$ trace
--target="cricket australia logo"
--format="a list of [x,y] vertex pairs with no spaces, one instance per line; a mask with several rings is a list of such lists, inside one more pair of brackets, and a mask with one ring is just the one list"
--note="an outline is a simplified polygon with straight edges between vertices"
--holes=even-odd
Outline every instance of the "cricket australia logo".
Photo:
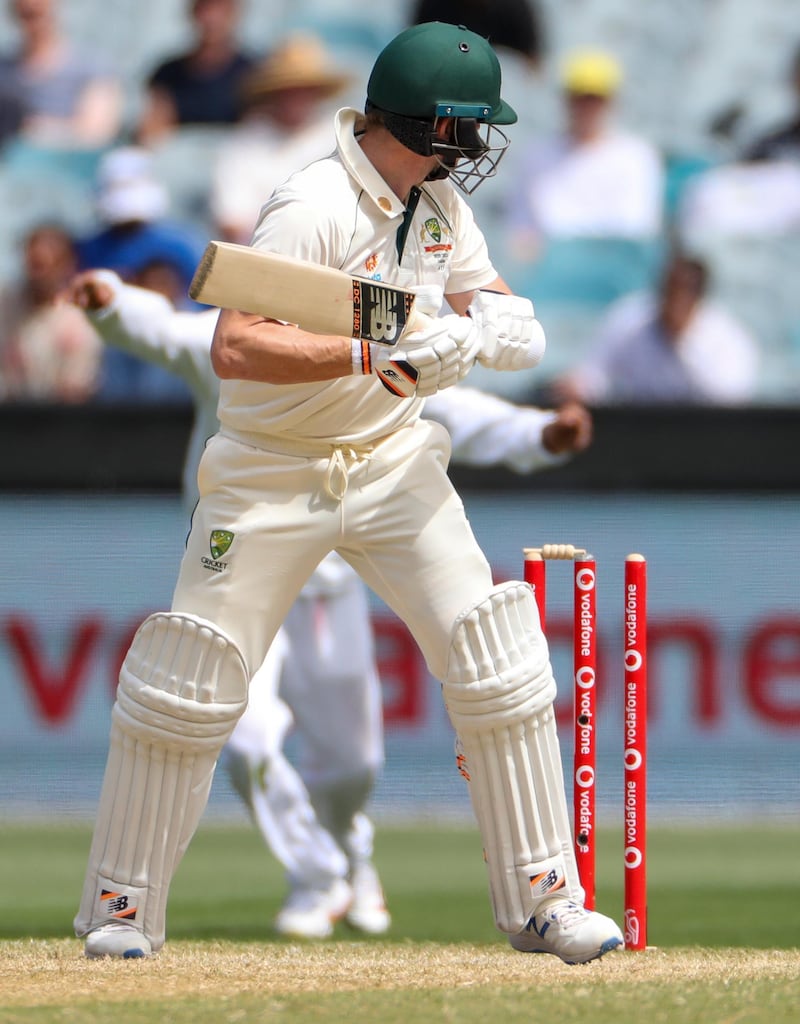
[[210,534],[209,546],[211,558],[203,557],[201,560],[204,567],[212,571],[221,572],[227,568],[228,563],[221,561],[222,557],[227,553],[230,548],[235,536],[233,532],[225,530],[212,530]]
[[447,265],[453,247],[449,231],[440,221],[437,217],[430,217],[424,221],[420,234],[420,240],[424,252],[432,257],[437,266],[441,268]]
[[222,530],[212,530],[210,536],[210,551],[213,558],[218,559],[222,557],[229,549],[234,538],[233,532]]
[[433,217],[428,219],[424,223],[424,228],[427,235],[437,243],[441,243],[442,236],[441,227],[437,218]]

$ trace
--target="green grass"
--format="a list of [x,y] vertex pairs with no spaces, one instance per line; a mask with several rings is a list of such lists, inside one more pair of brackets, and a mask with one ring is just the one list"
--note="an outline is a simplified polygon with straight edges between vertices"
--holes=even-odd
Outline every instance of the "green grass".
[[[800,832],[796,828],[726,827],[652,829],[649,841],[649,942],[660,947],[685,947],[783,949],[800,948]],[[375,851],[394,921],[389,941],[496,943],[498,939],[490,911],[479,839],[475,829],[423,827],[378,829]],[[208,825],[199,829],[173,882],[168,921],[169,938],[273,942],[269,924],[284,894],[282,872],[265,850],[256,832],[248,827]],[[0,848],[0,939],[68,937],[80,892],[90,838],[86,826],[4,826]],[[598,909],[619,919],[622,911],[622,878],[618,833],[600,834],[598,872]],[[351,934],[341,925],[337,936],[344,938]]]
[[[87,826],[5,826],[0,841],[0,1017],[1,1024],[68,1024],[106,1020],[121,1024],[417,1024],[527,1024],[534,1020],[582,1024],[795,1024],[800,1004],[800,866],[797,829],[742,827],[651,830],[649,846],[651,952],[616,954],[584,967],[569,967],[552,957],[530,957],[513,953],[492,924],[479,840],[474,828],[379,828],[375,852],[393,915],[393,929],[386,939],[363,939],[340,925],[332,943],[290,943],[274,938],[269,926],[284,894],[283,876],[252,828],[205,826],[198,832],[172,885],[166,950],[150,961],[86,961],[71,930],[90,842]],[[618,833],[600,836],[597,908],[620,919],[623,899]]]

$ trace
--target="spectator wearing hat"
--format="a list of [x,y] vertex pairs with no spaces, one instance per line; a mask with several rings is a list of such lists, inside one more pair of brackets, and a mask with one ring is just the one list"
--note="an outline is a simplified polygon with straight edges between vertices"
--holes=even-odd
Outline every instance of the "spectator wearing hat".
[[80,241],[78,245],[81,267],[87,269],[101,266],[114,270],[126,281],[135,283],[139,275],[153,264],[166,264],[174,269],[179,294],[168,296],[180,306],[186,304],[186,293],[195,269],[204,251],[205,239],[192,228],[168,218],[168,192],[155,174],[151,154],[139,146],[122,146],[105,154],[98,167],[95,204],[101,227],[98,232]]
[[[123,146],[104,154],[97,173],[96,210],[101,223],[100,230],[78,242],[80,269],[106,268],[114,271],[126,282],[159,290],[178,308],[198,308],[188,297],[188,287],[204,251],[207,239],[191,227],[168,217],[168,192],[155,174],[150,151],[138,146]],[[173,375],[117,350],[106,349],[99,398],[111,400],[188,400],[188,391]]]
[[191,49],[159,65],[148,80],[143,111],[137,133],[138,142],[149,146],[164,139],[181,125],[233,125],[240,114],[240,90],[242,81],[254,63],[254,57],[243,50],[237,38],[237,30],[241,16],[241,0],[192,0],[189,11],[196,38]]
[[227,240],[244,244],[249,243],[258,212],[277,185],[310,162],[328,154],[335,146],[328,103],[351,83],[350,76],[333,65],[321,41],[311,34],[297,34],[289,37],[248,74],[243,83],[243,113],[240,121],[229,137],[220,144],[212,180],[210,211],[219,235]]
[[562,131],[529,144],[518,164],[520,186],[510,210],[510,233],[513,247],[518,257],[536,258],[542,242],[554,238],[607,237],[646,240],[654,239],[661,231],[664,196],[663,158],[648,140],[616,124],[615,111],[623,72],[616,59],[601,51],[582,51],[571,54],[563,66],[561,79],[565,108],[565,123]]

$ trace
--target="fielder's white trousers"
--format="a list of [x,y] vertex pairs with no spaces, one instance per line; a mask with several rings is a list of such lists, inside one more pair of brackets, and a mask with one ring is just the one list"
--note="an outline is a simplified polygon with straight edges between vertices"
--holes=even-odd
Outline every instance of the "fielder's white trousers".
[[[250,775],[246,798],[256,825],[295,886],[322,887],[348,875],[352,859],[366,861],[372,858],[373,829],[361,813],[383,762],[382,706],[365,587],[348,569],[334,587],[318,592],[303,591],[290,612],[267,657],[251,681],[249,703],[227,745],[226,758],[234,777],[243,769]],[[324,815],[327,795],[340,796],[343,804],[354,791],[363,794],[341,847],[319,821],[311,802],[314,795]],[[296,766],[284,754],[285,740],[292,732],[298,742]]]

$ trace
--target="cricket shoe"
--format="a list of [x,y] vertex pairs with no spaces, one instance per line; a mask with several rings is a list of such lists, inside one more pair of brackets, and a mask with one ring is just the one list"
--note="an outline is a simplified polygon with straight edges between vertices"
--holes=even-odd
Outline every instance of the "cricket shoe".
[[315,939],[329,938],[333,933],[335,923],[345,916],[353,900],[353,893],[349,884],[343,879],[336,879],[326,888],[294,887],[290,892],[283,906],[274,921],[274,927],[278,934],[288,937]]
[[588,911],[580,905],[563,897],[555,897],[542,903],[521,932],[511,935],[509,941],[514,949],[524,952],[554,954],[569,964],[585,963],[601,957],[605,954],[624,945],[622,933],[613,920],[599,913]]
[[84,951],[87,958],[95,959],[108,956],[129,959],[149,957],[152,951],[150,943],[142,932],[130,925],[116,922],[101,926],[89,932],[86,937]]
[[345,916],[346,922],[356,930],[373,935],[385,934],[391,924],[391,917],[386,907],[384,893],[376,869],[369,861],[363,861],[356,864],[353,868],[350,882],[353,894],[353,900]]

